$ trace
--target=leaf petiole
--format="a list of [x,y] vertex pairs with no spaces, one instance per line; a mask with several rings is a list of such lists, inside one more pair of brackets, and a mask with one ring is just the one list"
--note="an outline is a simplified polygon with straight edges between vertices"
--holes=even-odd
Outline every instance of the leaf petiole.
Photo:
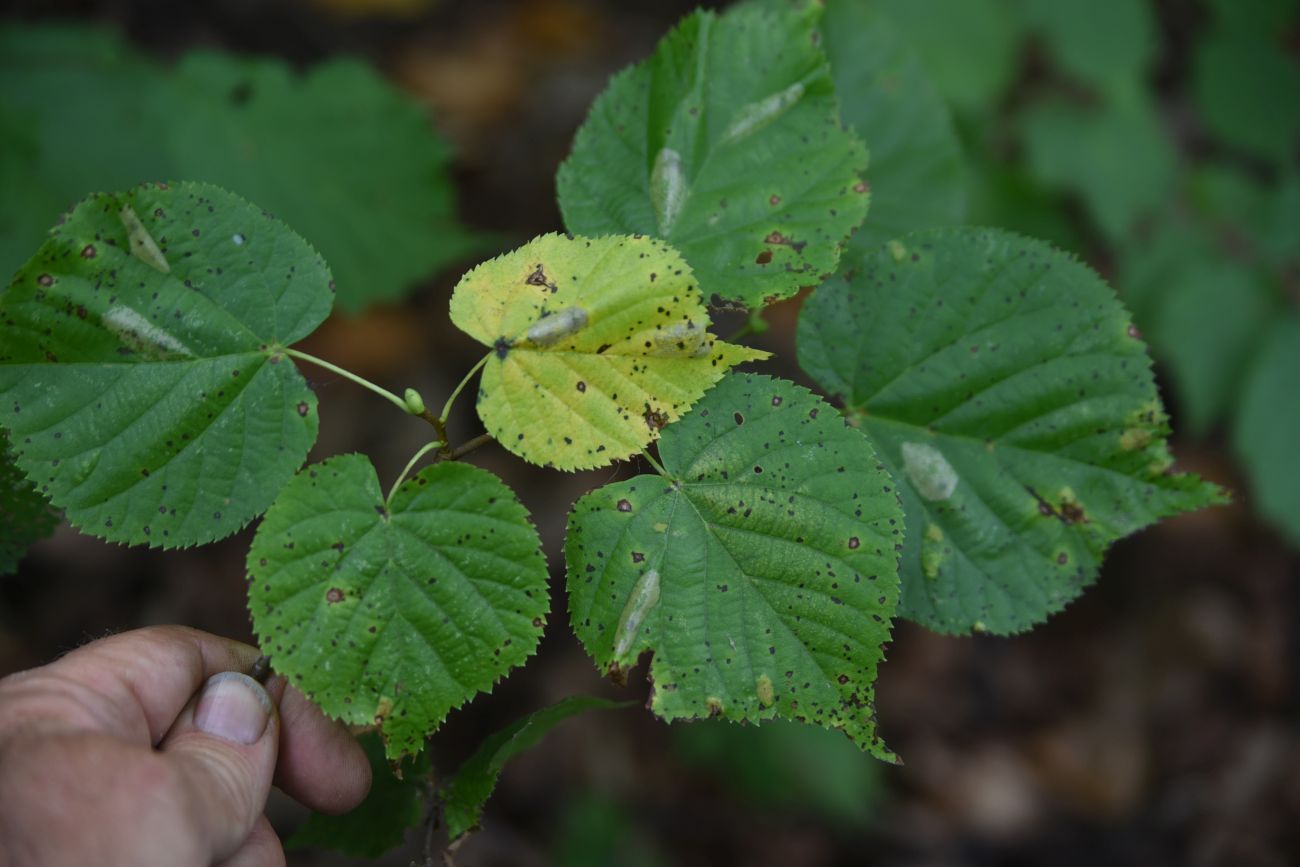
[[445,404],[439,417],[439,422],[445,426],[452,406],[459,395],[475,374],[486,364],[487,360],[491,357],[491,352],[479,360],[466,374],[450,395]]
[[351,372],[332,363],[292,348],[285,348],[281,351],[288,356],[319,366],[337,374],[363,387],[388,400],[401,409],[404,413],[412,414],[411,408],[403,398]]
[[649,452],[646,448],[642,447],[641,453],[644,458],[656,471],[660,475],[666,479],[672,480],[673,478],[653,456]]
[[434,440],[424,445],[411,457],[391,487],[385,499],[386,504],[390,502],[397,490],[404,481],[416,463],[429,452],[443,447],[445,443],[440,440]]

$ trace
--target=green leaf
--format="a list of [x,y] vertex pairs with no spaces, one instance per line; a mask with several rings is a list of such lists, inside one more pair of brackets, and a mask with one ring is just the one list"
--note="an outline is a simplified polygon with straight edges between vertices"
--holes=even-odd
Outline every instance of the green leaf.
[[1208,4],[1218,25],[1229,29],[1271,37],[1286,30],[1288,25],[1294,25],[1300,12],[1300,3],[1295,0],[1209,0]]
[[1114,241],[1124,241],[1137,220],[1162,208],[1173,188],[1178,157],[1146,96],[1135,89],[1094,108],[1084,109],[1055,99],[1035,104],[1020,118],[1029,169],[1042,183],[1078,195],[1105,234]]
[[338,283],[340,305],[349,310],[402,295],[413,283],[482,245],[457,225],[447,171],[448,146],[431,131],[428,114],[367,66],[354,60],[332,60],[300,75],[279,60],[234,58],[208,52],[195,52],[171,70],[134,51],[110,32],[86,28],[12,25],[0,28],[0,172],[6,194],[0,198],[0,268],[7,276],[39,245],[43,230],[71,203],[92,190],[122,189],[142,181],[179,177],[214,182],[245,195],[292,224],[330,260]]
[[1026,23],[1042,35],[1049,60],[1063,72],[1082,82],[1103,88],[1124,87],[1140,81],[1150,65],[1157,46],[1155,22],[1150,4],[1131,0],[1095,0],[1085,3],[1054,0],[1020,0]]
[[695,724],[677,727],[673,730],[675,751],[684,764],[709,771],[718,783],[741,794],[757,806],[819,817],[840,826],[861,828],[869,824],[887,793],[884,766],[863,755],[847,740],[825,730],[774,720],[759,726],[742,726],[715,721],[702,721]]
[[686,18],[661,41],[653,57],[616,75],[594,105],[557,177],[559,200],[568,229],[579,234],[644,233],[661,237],[679,249],[696,274],[705,296],[757,307],[791,295],[835,270],[841,243],[866,214],[867,188],[858,175],[868,163],[863,145],[841,127],[836,96],[825,56],[816,44],[816,16],[809,10],[746,4],[719,16],[701,10]]
[[1111,290],[1089,269],[1043,243],[993,230],[959,229],[915,233],[890,249],[845,262],[853,274],[822,286],[804,305],[798,328],[800,366],[844,404],[851,420],[867,433],[901,489],[909,530],[902,565],[902,614],[941,632],[1022,631],[1063,607],[1095,578],[1102,555],[1110,542],[1169,515],[1219,501],[1218,490],[1188,475],[1170,475],[1165,421],[1143,344]]
[[353,312],[372,302],[399,298],[418,280],[482,247],[484,240],[465,231],[456,220],[452,189],[446,174],[451,149],[432,132],[427,113],[361,61],[340,59],[315,67],[301,77],[279,60],[245,60],[202,51],[186,57],[170,77],[173,84],[160,111],[168,117],[168,145],[182,175],[243,191],[293,226],[321,250],[336,277],[340,307]]
[[90,191],[124,189],[144,181],[178,176],[161,143],[165,135],[157,117],[149,111],[162,80],[153,67],[108,32],[81,27],[0,25],[0,161],[0,177],[5,193],[0,198],[0,282],[6,282],[41,243],[50,224]]
[[849,242],[860,248],[876,247],[910,230],[960,223],[965,213],[965,181],[961,150],[947,107],[927,77],[923,67],[879,7],[864,0],[832,0],[827,5],[820,29],[822,44],[830,61],[836,91],[840,96],[843,119],[866,141],[870,156],[871,207],[869,217]]
[[717,716],[736,721],[757,721],[779,717],[841,730],[860,747],[882,758],[892,757],[874,731],[873,686],[896,601],[897,544],[901,541],[902,516],[894,487],[863,435],[847,427],[828,404],[793,383],[755,375],[724,378],[682,421],[667,430],[658,450],[670,478],[643,475],[595,490],[574,505],[566,545],[571,619],[575,632],[598,666],[621,678],[644,651],[653,651],[651,709],[666,721]]
[[308,335],[328,314],[332,301],[327,266],[299,236],[252,204],[210,185],[146,186],[121,194],[98,194],[77,206],[0,296],[0,422],[10,433],[18,464],[75,526],[106,540],[173,547],[204,543],[233,533],[265,509],[305,457],[317,434],[316,397],[281,349]]
[[1147,333],[1157,360],[1169,365],[1180,409],[1191,433],[1204,436],[1222,417],[1235,401],[1249,359],[1277,311],[1278,301],[1270,286],[1243,265],[1223,258],[1184,267],[1152,318]]
[[1284,164],[1293,162],[1300,137],[1300,113],[1295,107],[1300,104],[1300,63],[1285,51],[1276,35],[1221,31],[1212,33],[1197,47],[1193,58],[1192,79],[1194,97],[1209,131],[1229,145],[1256,156]]
[[348,454],[307,467],[288,484],[259,527],[248,556],[250,611],[263,649],[276,667],[328,714],[351,724],[379,724],[391,758],[417,753],[449,711],[493,684],[535,651],[548,606],[546,565],[538,537],[522,505],[499,479],[485,470],[454,462],[437,463],[404,482],[386,502],[368,458]]
[[1015,74],[1021,25],[1010,4],[999,0],[883,0],[879,5],[892,19],[917,53],[939,91],[961,112],[978,114],[991,110],[994,102],[1006,90]]
[[16,466],[7,441],[0,433],[0,576],[14,572],[31,544],[51,534],[59,522],[59,516]]
[[419,825],[424,813],[424,791],[431,768],[427,753],[405,762],[399,777],[386,759],[383,740],[374,732],[364,734],[358,739],[371,765],[372,783],[369,793],[360,806],[343,815],[328,815],[312,812],[306,821],[283,845],[287,850],[320,847],[356,857],[378,858],[401,844],[410,828]]
[[591,239],[546,235],[474,269],[462,278],[451,299],[451,321],[493,351],[484,367],[477,409],[487,430],[508,449],[528,461],[567,470],[601,466],[634,454],[656,438],[661,427],[681,416],[729,367],[744,361],[765,358],[768,353],[722,342],[707,332],[710,322],[690,268],[670,246],[643,236]]
[[557,725],[570,717],[591,710],[612,710],[630,706],[632,702],[615,702],[587,696],[571,696],[553,705],[522,717],[501,730],[490,735],[463,765],[441,794],[443,814],[449,837],[452,841],[478,826],[483,807],[493,790],[504,766],[511,758],[533,747]]
[[1264,336],[1261,347],[1245,379],[1244,390],[1233,429],[1233,446],[1247,473],[1254,502],[1260,513],[1280,527],[1294,545],[1300,546],[1300,461],[1296,461],[1296,446],[1300,439],[1300,403],[1296,399],[1296,372],[1300,370],[1300,319],[1292,315],[1278,320]]

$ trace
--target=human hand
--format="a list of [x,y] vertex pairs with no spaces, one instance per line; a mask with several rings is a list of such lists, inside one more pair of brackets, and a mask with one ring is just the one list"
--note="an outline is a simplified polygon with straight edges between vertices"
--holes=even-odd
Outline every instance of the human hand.
[[182,627],[149,627],[92,642],[53,663],[0,680],[0,865],[16,867],[87,865],[268,867],[285,863],[277,836],[262,813],[272,781],[305,805],[322,812],[339,813],[357,806],[370,788],[370,769],[363,753],[345,728],[330,720],[280,677],[272,677],[264,687],[246,675],[259,651],[241,643]]

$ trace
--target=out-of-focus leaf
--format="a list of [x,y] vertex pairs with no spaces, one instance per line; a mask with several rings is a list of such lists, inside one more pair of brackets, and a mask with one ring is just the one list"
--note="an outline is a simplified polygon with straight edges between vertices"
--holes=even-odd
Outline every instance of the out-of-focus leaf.
[[1129,91],[1127,96],[1114,98],[1093,109],[1082,108],[1055,99],[1032,105],[1020,119],[1029,168],[1041,182],[1078,195],[1105,234],[1113,240],[1123,240],[1138,219],[1161,209],[1172,190],[1178,158],[1146,96],[1137,91]]
[[183,177],[214,182],[244,193],[293,226],[319,249],[334,273],[339,306],[354,312],[371,302],[397,299],[419,279],[481,247],[483,241],[468,233],[456,220],[451,185],[445,173],[451,149],[434,134],[427,114],[361,61],[336,59],[299,76],[279,60],[242,59],[201,51],[185,58],[169,77],[172,87],[163,92],[168,148]]
[[885,796],[884,766],[861,754],[846,738],[836,732],[775,720],[756,726],[740,726],[718,721],[703,721],[673,728],[675,751],[684,763],[708,770],[722,783],[757,805],[816,816],[841,825],[856,827],[867,825]]
[[1244,266],[1222,258],[1180,269],[1151,319],[1147,332],[1157,359],[1168,364],[1173,374],[1173,384],[1188,432],[1199,435],[1207,433],[1235,401],[1246,366],[1278,304],[1272,288]]
[[165,83],[154,67],[106,31],[77,27],[0,25],[0,182],[0,285],[30,257],[58,216],[91,192],[129,188],[143,181],[176,178],[175,164],[163,146],[164,131],[152,107]]
[[1022,31],[1020,20],[1010,5],[1002,0],[881,0],[880,5],[897,25],[921,60],[939,91],[961,112],[979,113],[988,110],[1009,84],[1018,66],[1017,49]]
[[844,122],[852,126],[867,144],[870,160],[867,176],[871,189],[871,205],[867,220],[849,241],[859,247],[875,247],[910,230],[960,223],[965,211],[965,177],[961,149],[946,105],[926,76],[923,67],[885,14],[870,0],[830,0],[821,23],[821,41],[829,59]]
[[1150,63],[1156,48],[1156,31],[1151,4],[1142,0],[1019,0],[1027,25],[1042,36],[1050,62],[1067,74],[1085,83],[1104,88],[1127,86],[1140,80]]
[[358,739],[371,765],[372,781],[370,791],[361,805],[343,815],[329,815],[313,812],[306,821],[284,844],[286,850],[320,847],[356,857],[377,858],[401,844],[409,829],[419,824],[424,810],[424,791],[431,768],[427,752],[407,760],[401,765],[402,777],[398,778],[385,756],[384,744],[378,733],[368,732]]
[[1296,24],[1300,9],[1299,0],[1209,0],[1208,5],[1212,9],[1216,22],[1222,27],[1236,31],[1270,38],[1285,30],[1288,24]]
[[590,710],[609,710],[627,707],[631,702],[617,702],[586,696],[573,696],[523,717],[486,738],[479,748],[461,767],[442,793],[443,816],[450,838],[454,840],[477,826],[483,809],[506,763],[515,756],[533,747],[558,724],[571,717]]
[[217,182],[284,218],[323,252],[333,267],[341,306],[353,311],[374,300],[397,298],[420,278],[468,253],[482,242],[457,225],[447,173],[448,148],[433,132],[424,112],[366,66],[354,60],[332,60],[300,76],[281,61],[233,58],[208,52],[192,53],[173,71],[134,51],[111,33],[91,28],[10,25],[0,27],[0,181],[6,182],[0,202],[0,269],[8,276],[39,244],[43,232],[71,203],[96,190],[123,189],[141,182],[182,178]]
[[6,438],[0,431],[0,577],[13,572],[31,544],[49,535],[58,524],[59,515],[37,491],[29,480],[16,466]]
[[1218,31],[1210,34],[1196,49],[1193,61],[1193,92],[1203,120],[1211,132],[1228,144],[1253,155],[1280,163],[1294,162],[1300,136],[1300,61],[1285,52],[1273,33],[1270,38],[1261,34]]
[[1300,462],[1297,458],[1297,445],[1300,441],[1300,402],[1297,398],[1297,374],[1300,370],[1300,319],[1293,315],[1278,320],[1268,332],[1247,376],[1233,434],[1233,443],[1239,458],[1247,470],[1254,502],[1261,513],[1280,527],[1294,545],[1300,546]]

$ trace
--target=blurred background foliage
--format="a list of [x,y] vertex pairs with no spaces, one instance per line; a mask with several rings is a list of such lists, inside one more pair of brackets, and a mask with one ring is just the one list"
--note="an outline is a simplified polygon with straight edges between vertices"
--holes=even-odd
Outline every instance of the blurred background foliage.
[[[900,623],[877,691],[883,735],[908,764],[892,769],[871,762],[836,735],[789,726],[663,725],[637,710],[575,719],[506,770],[483,829],[457,851],[457,864],[1287,864],[1299,849],[1300,659],[1300,385],[1300,4],[1292,0],[830,0],[826,37],[844,110],[872,152],[873,209],[859,239],[878,244],[909,228],[960,222],[1002,226],[1051,241],[1094,265],[1120,292],[1150,344],[1173,419],[1181,463],[1237,491],[1238,505],[1178,519],[1117,546],[1097,588],[1035,633],[1011,639],[946,639]],[[586,109],[611,72],[641,57],[692,4],[569,0],[273,0],[172,4],[154,0],[34,0],[5,3],[0,33],[0,269],[14,271],[61,212],[87,192],[169,177],[216,181],[276,213],[315,244],[334,268],[342,309],[306,348],[389,386],[445,395],[477,353],[445,320],[450,287],[469,264],[560,226],[552,178]],[[247,534],[193,553],[155,554],[111,547],[64,530],[36,547],[15,574],[0,581],[0,674],[36,664],[103,631],[172,620],[247,639],[242,564]],[[433,745],[435,768],[452,771],[489,731],[539,705],[576,692],[627,696],[601,680],[556,616],[537,660],[450,720]],[[313,458],[361,448],[390,477],[424,436],[416,425],[389,425],[367,396],[316,372],[323,432]],[[566,505],[610,472],[562,476],[536,471],[491,448],[474,456],[520,488],[555,565]],[[792,363],[795,301],[772,308],[761,344]],[[285,836],[302,823],[303,811],[277,797],[270,812]],[[292,864],[356,863],[316,850],[291,852]],[[415,835],[379,863],[406,864],[419,848]],[[477,432],[462,412],[454,437]]]

